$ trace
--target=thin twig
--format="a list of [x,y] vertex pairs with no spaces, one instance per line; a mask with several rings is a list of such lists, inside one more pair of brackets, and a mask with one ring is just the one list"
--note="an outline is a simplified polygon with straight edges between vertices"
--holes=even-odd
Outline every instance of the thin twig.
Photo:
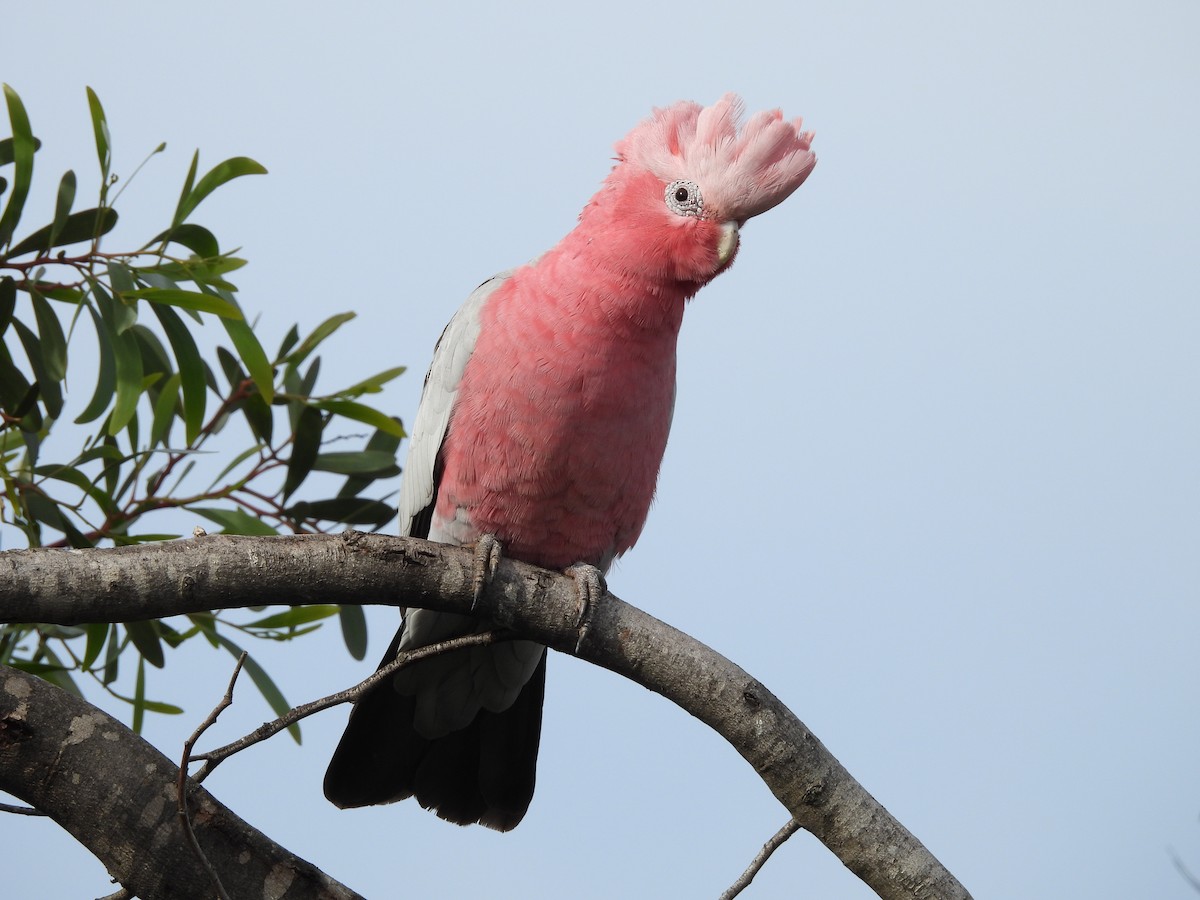
[[404,653],[355,686],[296,707],[272,721],[266,723],[240,739],[215,750],[188,756],[186,762],[205,761],[203,765],[192,779],[200,784],[224,759],[268,738],[310,715],[339,704],[356,701],[365,693],[406,666],[429,657],[464,648],[485,646],[519,638],[515,632],[498,630],[470,634],[426,646]]
[[23,806],[0,803],[0,813],[9,813],[18,815],[33,816],[44,816],[48,814],[35,808]]
[[780,829],[763,847],[750,865],[734,884],[720,896],[719,900],[731,900],[747,887],[775,850],[793,835],[801,826],[799,821],[793,818]]
[[1196,892],[1200,893],[1200,881],[1186,866],[1178,855],[1172,849],[1170,852],[1174,865],[1180,874]]
[[222,884],[218,873],[200,846],[195,834],[188,809],[187,796],[187,767],[195,744],[207,729],[215,723],[221,712],[232,704],[234,686],[248,654],[244,650],[239,656],[225,693],[221,700],[208,716],[185,742],[177,780],[177,792],[178,814],[190,847],[208,873],[220,900],[231,900]]

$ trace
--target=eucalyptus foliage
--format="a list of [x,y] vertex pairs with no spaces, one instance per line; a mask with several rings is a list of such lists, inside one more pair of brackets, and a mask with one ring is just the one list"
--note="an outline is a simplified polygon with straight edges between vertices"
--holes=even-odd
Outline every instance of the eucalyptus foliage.
[[[21,226],[40,144],[17,92],[3,86],[12,136],[0,141],[0,520],[23,535],[29,547],[85,548],[178,538],[147,522],[151,514],[180,509],[226,533],[258,535],[383,527],[394,517],[394,504],[376,493],[399,473],[395,453],[404,434],[400,422],[362,401],[404,370],[396,367],[344,388],[318,391],[319,349],[354,313],[335,314],[304,337],[294,325],[273,353],[264,348],[240,305],[231,276],[246,263],[191,217],[210,194],[237,178],[267,171],[245,156],[228,159],[199,176],[199,153],[194,154],[170,222],[138,249],[117,252],[101,245],[118,221],[109,127],[100,100],[91,89],[86,92],[101,179],[95,206],[75,211],[77,180],[73,170],[62,175],[49,223],[24,232]],[[308,607],[264,613],[248,622],[213,613],[174,619],[68,627],[32,624],[0,626],[0,663],[22,668],[78,693],[81,678],[132,704],[134,728],[141,727],[145,711],[179,713],[179,707],[146,697],[146,665],[164,667],[169,650],[197,636],[238,656],[238,635],[289,641],[320,626],[320,620],[339,613],[346,644],[357,658],[365,652],[365,625],[358,607]],[[95,386],[75,405],[66,386],[91,385],[93,371],[69,369],[75,347],[94,336]],[[265,671],[250,658],[245,669],[273,708],[283,712],[288,703]],[[228,344],[204,350],[203,324],[216,322]],[[115,688],[121,665],[136,664],[133,690],[126,696]]]

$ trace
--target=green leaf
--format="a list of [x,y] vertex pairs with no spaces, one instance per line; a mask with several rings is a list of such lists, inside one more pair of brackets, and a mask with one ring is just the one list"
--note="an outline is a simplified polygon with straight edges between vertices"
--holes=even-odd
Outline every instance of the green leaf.
[[108,264],[108,271],[114,294],[110,295],[97,279],[89,278],[89,284],[105,319],[112,325],[116,334],[122,334],[136,323],[138,314],[137,304],[122,296],[123,292],[134,291],[135,283],[129,268],[111,259]]
[[144,620],[125,623],[125,627],[130,639],[146,661],[157,668],[163,668],[165,661],[156,620]]
[[299,486],[310,472],[318,457],[325,420],[317,410],[307,406],[300,415],[294,434],[292,453],[289,459],[282,495],[285,501]]
[[110,137],[105,114],[101,103],[96,93],[91,87],[87,87],[87,93],[89,109],[92,121],[98,160],[100,165],[102,185],[107,186],[111,162]]
[[339,616],[344,642],[348,651],[355,660],[364,660],[367,648],[367,626],[365,617],[362,607],[358,605],[342,605],[339,611]]
[[128,322],[126,311],[121,303],[97,288],[98,284],[93,284],[93,292],[99,306],[106,336],[113,350],[116,399],[108,421],[107,432],[113,437],[129,424],[136,412],[137,403],[142,393],[144,375],[140,348],[134,335],[128,331],[118,332],[118,324]]
[[169,442],[170,428],[176,414],[179,403],[179,393],[180,377],[177,373],[171,375],[160,391],[154,407],[149,446],[154,447],[161,444],[165,446]]
[[340,451],[319,454],[312,469],[346,475],[372,475],[378,478],[394,477],[400,474],[400,468],[395,464],[395,454],[380,450],[364,450],[360,451]]
[[[290,711],[290,705],[282,693],[266,672],[248,653],[243,661],[243,667],[273,711],[280,717]],[[236,658],[241,657],[243,651],[239,646],[225,636],[218,633],[216,637],[219,643]],[[297,744],[301,743],[300,728],[294,724],[287,727],[289,732]]]
[[293,607],[283,612],[270,615],[241,625],[242,628],[268,629],[281,629],[294,628],[328,618],[338,613],[339,607],[335,605],[313,605]]
[[166,305],[152,304],[151,307],[160,322],[173,350],[181,381],[186,443],[190,447],[199,435],[204,421],[207,393],[204,376],[204,367],[198,348],[190,332],[175,311]]
[[6,276],[0,279],[0,337],[4,334],[12,319],[16,301],[16,283],[13,277]]
[[256,388],[265,403],[270,404],[274,397],[273,368],[257,338],[248,324],[242,319],[222,319],[222,324],[229,335],[241,359],[254,382]]
[[348,396],[357,396],[364,393],[377,393],[381,391],[383,385],[393,380],[405,372],[407,367],[400,366],[387,369],[344,390],[337,392],[341,395]]
[[60,415],[63,403],[60,379],[53,378],[48,371],[48,364],[43,342],[21,320],[15,320],[14,325],[20,338],[34,375],[39,397],[50,418],[56,418]]
[[182,197],[172,223],[173,227],[183,223],[194,210],[212,191],[231,180],[241,176],[255,174],[266,174],[267,170],[257,162],[246,157],[234,157],[219,164],[202,177],[193,190]]
[[85,671],[90,669],[98,658],[100,653],[103,649],[111,627],[106,623],[93,623],[85,626],[87,636],[86,649],[80,664],[80,668]]
[[55,213],[51,228],[48,246],[56,246],[55,239],[61,234],[66,223],[75,199],[76,187],[76,178],[73,170],[68,170],[62,177],[56,199]]
[[0,218],[0,248],[9,244],[21,215],[31,182],[36,144],[25,108],[17,93],[8,85],[4,83],[3,88],[12,129],[12,155],[15,168],[13,186],[8,198],[8,202]]
[[[376,430],[366,444],[364,451],[371,453],[388,453],[394,463],[396,452],[402,439],[393,434]],[[350,475],[336,495],[340,498],[353,497],[358,495],[375,480],[376,476]],[[396,423],[400,425],[400,419],[395,419]]]
[[196,513],[209,520],[222,526],[222,532],[228,534],[269,536],[277,534],[276,530],[259,518],[237,508],[230,509],[188,506],[188,511]]
[[34,467],[32,471],[35,476],[61,481],[71,485],[81,491],[94,501],[106,515],[116,512],[117,507],[109,496],[89,477],[73,464],[47,464]]
[[355,318],[356,314],[352,312],[345,312],[330,317],[320,324],[311,334],[306,337],[294,351],[288,356],[287,361],[297,366],[321,343],[345,323]]
[[328,399],[330,400],[313,400],[312,405],[322,410],[371,425],[387,433],[401,438],[405,436],[404,429],[398,421],[375,409],[353,401]]
[[64,246],[85,241],[90,241],[111,231],[119,221],[117,211],[109,207],[100,207],[69,214],[60,224],[56,218],[55,223],[41,228],[20,241],[7,253],[10,258],[34,251],[44,252],[54,247]]
[[[14,161],[14,142],[12,138],[0,139],[0,166],[11,165]],[[40,150],[41,144],[40,139],[34,138],[33,141],[34,151]]]
[[[282,360],[293,346],[295,346],[299,339],[297,325],[293,324],[285,336],[282,342],[277,355],[277,360]],[[0,332],[4,331],[2,325],[0,325]]]
[[395,507],[382,501],[359,498],[333,498],[325,500],[298,502],[287,509],[288,515],[296,519],[313,519],[338,522],[353,525],[368,525],[381,528],[397,515]]
[[131,726],[134,734],[140,734],[144,725],[145,699],[145,659],[143,654],[138,660],[134,696],[132,700],[133,710],[133,716]]
[[190,223],[183,223],[162,232],[146,244],[147,247],[160,243],[176,243],[185,247],[201,258],[211,258],[219,256],[219,247],[216,237],[207,229],[199,225]]
[[219,297],[199,292],[188,291],[180,289],[146,288],[128,291],[122,295],[126,297],[146,300],[152,303],[159,303],[197,311],[211,313],[226,319],[242,320],[243,316],[237,306]]
[[96,386],[92,397],[85,409],[75,420],[75,424],[83,424],[93,421],[105,412],[114,393],[116,381],[115,354],[113,350],[111,333],[96,311],[89,305],[88,310],[94,320],[98,341],[100,359]]
[[67,342],[56,312],[38,292],[32,291],[31,298],[43,351],[47,376],[56,381],[65,380],[67,367]]

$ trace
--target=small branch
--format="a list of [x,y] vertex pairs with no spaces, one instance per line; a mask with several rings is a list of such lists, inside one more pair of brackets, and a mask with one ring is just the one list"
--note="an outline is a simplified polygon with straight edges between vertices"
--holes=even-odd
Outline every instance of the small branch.
[[184,743],[183,757],[180,763],[176,785],[177,795],[177,813],[190,848],[209,875],[220,900],[231,900],[224,888],[218,873],[199,844],[194,831],[187,802],[187,765],[195,744],[208,728],[214,724],[222,711],[232,705],[234,687],[247,656],[246,651],[242,651],[237,660],[226,691],[220,702]]
[[[212,751],[191,755],[191,746],[185,747],[184,767],[187,763],[201,760],[206,762],[192,779],[199,784],[225,759],[272,736],[306,717],[336,705],[356,701],[376,685],[406,666],[426,658],[459,649],[482,646],[517,639],[517,633],[506,631],[488,631],[471,634],[422,647],[401,655],[355,686],[296,707],[238,740]],[[201,733],[229,703],[225,703],[214,712],[193,737],[192,746]],[[231,700],[232,680],[226,697]]]
[[0,803],[0,813],[7,813],[34,817],[47,815],[43,811],[29,807],[23,806]]
[[793,817],[765,844],[750,865],[733,885],[720,896],[719,900],[731,900],[749,886],[753,879],[776,849],[780,846],[801,828],[800,822]]

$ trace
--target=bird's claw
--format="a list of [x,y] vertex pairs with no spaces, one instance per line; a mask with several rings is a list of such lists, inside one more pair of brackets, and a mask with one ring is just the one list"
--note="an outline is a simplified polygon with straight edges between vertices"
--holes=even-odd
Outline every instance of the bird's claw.
[[578,654],[587,635],[590,625],[590,615],[593,603],[604,595],[607,591],[606,579],[600,569],[587,563],[576,563],[564,571],[573,579],[576,585],[578,604],[578,611],[576,625],[578,632],[576,650]]
[[474,552],[473,597],[471,611],[474,612],[484,592],[492,580],[503,554],[502,545],[493,534],[485,534],[480,536],[475,545]]

